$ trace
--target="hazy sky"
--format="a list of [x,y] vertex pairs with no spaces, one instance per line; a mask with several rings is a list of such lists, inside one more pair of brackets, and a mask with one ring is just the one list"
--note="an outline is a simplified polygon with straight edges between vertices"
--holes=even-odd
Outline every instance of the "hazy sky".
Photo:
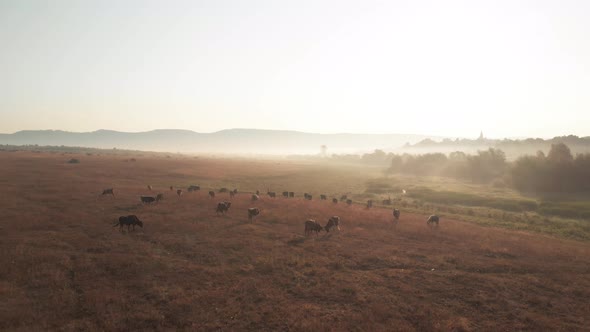
[[550,137],[567,134],[590,136],[590,1],[515,1],[339,1],[120,1],[53,1],[0,0],[0,132],[9,133],[25,129],[58,129],[74,131],[105,129],[132,131],[173,128],[210,132],[228,128],[286,129],[326,133],[407,133],[475,137],[481,129],[489,137],[522,136]]

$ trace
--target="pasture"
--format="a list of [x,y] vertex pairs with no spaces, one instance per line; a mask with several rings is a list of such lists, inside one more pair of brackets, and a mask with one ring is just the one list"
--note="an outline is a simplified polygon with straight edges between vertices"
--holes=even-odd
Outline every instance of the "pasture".
[[[437,229],[428,228],[425,221],[431,212],[440,212],[441,205],[420,202],[415,198],[392,195],[393,206],[365,208],[366,199],[388,198],[388,189],[378,190],[381,180],[397,191],[395,178],[383,179],[379,169],[331,166],[303,161],[194,158],[186,156],[142,155],[73,155],[80,163],[70,164],[71,154],[0,151],[0,183],[3,193],[0,202],[0,329],[15,331],[48,330],[127,330],[378,331],[453,331],[588,330],[590,310],[590,245],[585,237],[570,237],[558,231],[560,220],[546,228],[536,228],[534,223],[501,220],[501,216],[520,216],[522,211],[477,210],[470,215],[464,206],[446,206]],[[333,214],[340,217],[340,229],[304,237],[304,221],[312,218],[324,225]],[[143,227],[128,232],[112,226],[120,216],[134,214],[144,222]],[[164,193],[163,201],[142,205],[139,196]],[[331,198],[348,193],[357,204],[332,203]],[[217,203],[231,200],[231,208],[224,214],[216,214]],[[247,208],[258,207],[261,214],[249,222]],[[398,224],[393,224],[392,207],[402,210]],[[217,191],[222,187],[239,190],[235,197]],[[115,197],[98,195],[106,188],[114,188]],[[296,198],[283,198],[280,192],[294,190]],[[251,196],[258,189],[261,199],[252,203]],[[200,185],[200,191],[187,192],[189,185]],[[304,191],[313,194],[313,200],[303,200]],[[266,196],[267,190],[279,193],[275,199]],[[411,188],[411,180],[406,178],[401,186]],[[217,193],[212,200],[207,193],[210,189]],[[185,190],[181,196],[176,195],[176,188]],[[329,200],[319,200],[320,194],[326,194]]]

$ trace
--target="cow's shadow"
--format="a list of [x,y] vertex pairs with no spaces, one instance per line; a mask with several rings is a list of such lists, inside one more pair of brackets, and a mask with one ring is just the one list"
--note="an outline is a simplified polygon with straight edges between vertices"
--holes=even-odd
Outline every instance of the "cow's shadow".
[[333,233],[326,233],[328,234],[324,234],[324,235],[319,237],[319,238],[316,239],[319,241],[325,241],[330,240],[333,235]]

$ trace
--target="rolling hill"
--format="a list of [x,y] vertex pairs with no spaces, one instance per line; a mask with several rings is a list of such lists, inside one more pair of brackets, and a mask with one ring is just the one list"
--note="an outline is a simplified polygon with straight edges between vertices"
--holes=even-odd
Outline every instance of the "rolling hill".
[[314,154],[319,153],[321,145],[327,145],[329,153],[352,153],[370,151],[377,149],[395,149],[407,143],[415,143],[433,136],[419,135],[395,134],[322,134],[291,131],[251,129],[232,129],[209,133],[201,133],[185,130],[164,129],[136,133],[102,130],[81,133],[56,130],[45,130],[21,131],[11,134],[0,134],[0,144],[9,145],[75,146],[97,148],[113,148],[137,150],[160,151],[191,153],[224,153],[285,155],[290,154]]

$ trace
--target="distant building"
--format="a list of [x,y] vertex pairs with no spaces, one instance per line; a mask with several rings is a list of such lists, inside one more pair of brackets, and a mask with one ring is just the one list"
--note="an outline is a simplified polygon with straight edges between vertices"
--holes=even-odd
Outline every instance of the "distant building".
[[486,140],[485,139],[483,133],[483,131],[480,131],[480,135],[478,139],[480,141]]

